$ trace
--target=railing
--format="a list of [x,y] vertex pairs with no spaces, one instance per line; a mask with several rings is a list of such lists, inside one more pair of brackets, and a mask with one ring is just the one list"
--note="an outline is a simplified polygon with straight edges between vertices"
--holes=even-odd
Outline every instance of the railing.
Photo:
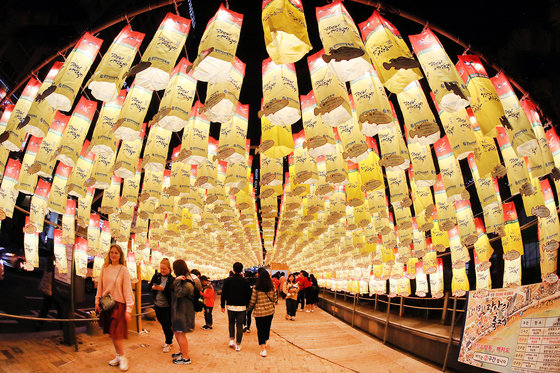
[[[341,294],[346,302],[346,297],[352,297],[353,300],[351,326],[354,327],[356,307],[360,300],[365,301],[374,301],[374,310],[377,310],[378,302],[387,305],[386,310],[386,317],[384,323],[383,343],[386,344],[388,327],[390,323],[390,317],[391,305],[399,304],[399,317],[402,317],[406,308],[430,311],[442,311],[441,319],[441,323],[445,323],[448,311],[452,310],[452,315],[447,344],[442,370],[445,371],[447,364],[450,348],[452,343],[457,316],[457,312],[464,313],[466,310],[457,308],[457,301],[466,301],[465,297],[453,297],[453,306],[449,308],[449,294],[447,291],[445,294],[442,307],[424,307],[415,305],[405,304],[406,300],[425,301],[441,301],[441,298],[430,298],[408,297],[399,296],[391,297],[386,296],[387,300],[380,299],[377,293],[374,297],[368,296],[363,296],[359,294],[352,294],[342,291],[334,291],[322,287],[323,294],[330,293],[334,298],[334,304],[332,311],[333,317],[335,312],[337,299],[337,295]],[[397,303],[393,302],[393,299],[398,299]]]

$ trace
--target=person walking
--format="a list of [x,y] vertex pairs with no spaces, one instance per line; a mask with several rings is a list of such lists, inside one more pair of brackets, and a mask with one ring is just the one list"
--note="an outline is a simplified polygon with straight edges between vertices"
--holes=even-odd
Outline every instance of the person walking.
[[233,275],[224,280],[221,297],[221,311],[225,312],[227,304],[229,335],[230,339],[228,347],[235,348],[236,352],[241,350],[241,345],[243,334],[243,325],[245,318],[246,309],[250,299],[251,290],[247,281],[241,274],[243,270],[243,264],[236,261],[233,265]]
[[[250,298],[256,282],[256,278],[254,273],[250,271],[245,271],[244,274],[245,279],[246,279],[249,284],[251,291],[249,295],[249,300]],[[250,330],[252,318],[252,310],[247,310],[246,313],[244,324],[243,332],[246,333],[250,333],[251,329]]]
[[207,276],[201,276],[200,278],[203,289],[201,293],[204,299],[204,311],[205,325],[201,328],[207,330],[212,329],[213,321],[212,313],[215,301],[215,294],[214,289]]
[[312,286],[308,288],[309,295],[308,298],[308,305],[311,312],[314,312],[314,310],[319,300],[319,289],[318,282],[314,275],[310,274],[309,278]]
[[191,279],[188,267],[184,260],[175,260],[173,263],[173,270],[176,276],[173,283],[172,300],[172,328],[180,349],[178,353],[172,354],[173,363],[178,364],[190,364],[191,360],[189,356],[189,348],[186,333],[192,332],[195,326],[195,313],[193,301],[195,286],[194,281]]
[[266,344],[269,338],[271,325],[275,310],[275,305],[278,300],[276,292],[270,276],[267,270],[261,267],[258,271],[258,275],[256,284],[252,294],[248,309],[254,309],[255,322],[257,327],[258,342],[261,349],[260,355],[263,357],[267,357]]
[[286,295],[284,291],[284,285],[286,282],[286,277],[284,272],[280,272],[279,283],[279,294],[284,300],[286,297]]
[[128,370],[129,365],[124,353],[123,344],[123,339],[128,339],[128,323],[131,319],[131,314],[134,303],[134,299],[129,272],[125,264],[125,260],[123,250],[118,244],[111,245],[100,274],[99,282],[95,299],[95,310],[99,315],[99,323],[103,330],[104,334],[109,334],[114,346],[116,353],[115,358],[108,362],[110,366],[119,366],[120,370],[124,371]]
[[[61,319],[63,314],[62,307],[58,299],[54,296],[53,291],[53,281],[55,264],[54,263],[54,253],[49,253],[44,271],[38,287],[44,296],[40,311],[37,318],[46,318],[46,317],[53,304],[57,312],[57,318]],[[40,331],[41,328],[44,322],[40,320],[35,326],[35,331]],[[62,329],[62,325],[60,328]]]
[[287,281],[284,284],[283,292],[286,296],[286,309],[287,313],[285,319],[295,321],[297,307],[297,303],[299,287],[298,283],[297,283],[293,274],[289,274]]
[[162,346],[164,353],[170,352],[173,338],[173,332],[171,326],[171,307],[172,289],[174,278],[171,273],[172,270],[170,262],[168,258],[163,258],[160,263],[160,272],[154,274],[149,284],[152,292],[156,317],[161,326],[165,336],[165,342]]

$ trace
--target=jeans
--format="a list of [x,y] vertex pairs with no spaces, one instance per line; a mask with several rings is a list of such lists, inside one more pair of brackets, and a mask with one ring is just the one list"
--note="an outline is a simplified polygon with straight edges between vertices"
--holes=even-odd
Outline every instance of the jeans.
[[213,324],[212,311],[213,313],[213,307],[204,306],[204,311],[205,325],[210,326],[214,325]]
[[154,306],[155,311],[157,320],[161,324],[165,337],[165,344],[172,344],[173,336],[173,332],[171,326],[171,307],[162,307]]
[[296,308],[297,310],[297,305],[298,307],[301,302],[301,310],[303,310],[305,305],[305,289],[300,289],[297,296],[297,304]]
[[244,325],[246,329],[250,329],[251,325],[251,319],[253,311],[253,309],[249,310],[251,311],[246,311],[246,317],[244,323]]
[[297,304],[297,300],[296,300],[288,298],[286,300],[286,309],[288,316],[296,317]]
[[268,341],[270,333],[271,325],[272,320],[274,315],[272,315],[274,314],[262,317],[257,317],[255,318],[257,329],[258,341],[259,345],[264,345]]
[[241,343],[243,335],[243,324],[245,317],[246,311],[234,311],[228,310],[228,315],[229,333],[230,339],[236,338],[236,342],[239,346]]

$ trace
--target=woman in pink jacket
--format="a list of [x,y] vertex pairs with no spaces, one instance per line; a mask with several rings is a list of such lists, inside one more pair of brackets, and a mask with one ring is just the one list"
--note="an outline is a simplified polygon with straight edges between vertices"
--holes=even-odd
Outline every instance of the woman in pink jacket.
[[[128,321],[130,321],[134,300],[129,273],[125,264],[124,253],[119,245],[112,244],[107,255],[101,272],[95,300],[95,309],[100,316],[99,323],[105,334],[109,334],[115,348],[116,356],[113,360],[109,361],[109,365],[114,366],[119,366],[121,371],[126,371],[128,368],[128,361],[124,355],[123,344],[123,339],[128,339]],[[100,299],[109,293],[116,304],[109,310],[102,310],[100,307]]]

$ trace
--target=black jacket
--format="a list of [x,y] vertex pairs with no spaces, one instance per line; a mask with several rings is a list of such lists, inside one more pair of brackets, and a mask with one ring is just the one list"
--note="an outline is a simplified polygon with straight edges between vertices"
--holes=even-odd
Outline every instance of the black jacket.
[[[169,304],[171,305],[171,299],[172,287],[174,279],[174,277],[170,274],[169,274],[165,277],[167,277],[167,282],[165,287],[164,288],[163,293]],[[149,286],[152,292],[153,298],[155,300],[157,293],[157,291],[152,289],[153,284],[154,285],[160,285],[161,283],[162,277],[161,273],[157,272],[156,272],[152,278],[149,284]]]
[[251,294],[251,290],[248,281],[244,277],[239,274],[234,274],[234,275],[225,279],[222,290],[221,299],[221,308],[225,308],[226,304],[233,306],[247,306],[249,303]]

